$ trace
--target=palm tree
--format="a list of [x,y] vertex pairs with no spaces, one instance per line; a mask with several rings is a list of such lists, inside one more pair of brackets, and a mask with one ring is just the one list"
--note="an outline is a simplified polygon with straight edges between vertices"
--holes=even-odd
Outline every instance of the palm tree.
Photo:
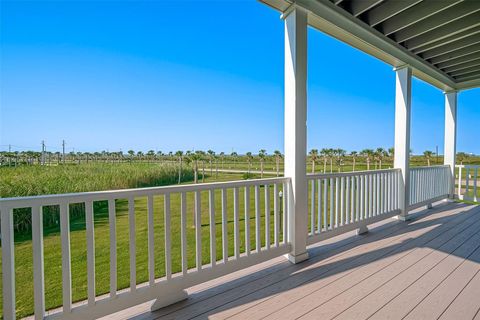
[[222,165],[222,169],[224,169],[224,164],[225,152],[220,152],[220,156]]
[[276,164],[276,174],[278,178],[279,175],[279,169],[280,161],[282,158],[282,154],[279,150],[275,150],[274,153]]
[[202,162],[202,183],[206,182],[205,181],[205,164],[206,156],[205,158],[206,153],[204,151],[198,150],[195,153],[200,156],[198,160]]
[[315,164],[318,159],[318,150],[316,149],[311,149],[311,151],[309,153],[310,159],[312,163],[312,173],[315,173]]
[[207,151],[208,155],[210,168],[210,175],[213,176],[213,160],[215,156],[215,152],[213,150],[209,150]]
[[249,178],[250,176],[251,168],[252,160],[253,162],[253,157],[252,152],[247,152],[246,155],[246,157],[248,165],[248,169],[247,174]]
[[367,170],[370,170],[370,163],[374,153],[375,152],[371,149],[363,149],[360,154],[366,158],[367,168]]
[[147,156],[150,160],[151,161],[153,162],[153,160],[155,156],[155,151],[153,150],[149,150],[146,155],[147,155]]
[[427,161],[427,165],[430,166],[431,162],[431,157],[432,157],[434,153],[432,151],[426,150],[423,154]]
[[179,167],[178,184],[182,183],[181,182],[182,170],[183,154],[183,151],[180,151],[180,150],[176,152],[175,155],[178,158],[179,162]]
[[336,158],[336,163],[338,167],[338,172],[341,172],[341,166],[343,163],[343,159],[346,153],[346,151],[342,149],[338,148],[340,149],[334,149],[333,152]]
[[393,162],[395,151],[396,150],[392,147],[388,149],[388,155],[392,160]]
[[191,161],[193,165],[194,173],[194,183],[197,184],[198,182],[198,162],[201,158],[201,156],[198,152],[192,152],[188,151],[187,154],[189,161]]
[[351,151],[350,156],[352,157],[353,165],[352,171],[355,172],[356,160],[356,158],[358,154],[356,151]]
[[335,153],[334,149],[330,148],[328,149],[327,150],[327,155],[329,159],[330,165],[330,173],[334,172],[333,171],[333,158],[335,154],[334,151]]
[[235,167],[236,160],[238,156],[238,153],[236,152],[232,152],[230,156],[232,157],[234,164]]
[[379,168],[382,169],[382,162],[383,158],[387,155],[387,151],[384,149],[380,147],[376,149],[375,154],[376,158],[379,162]]
[[262,149],[259,152],[258,156],[260,160],[261,174],[261,178],[263,178],[264,164],[266,156],[267,155],[266,150]]
[[458,152],[457,154],[457,158],[459,162],[460,160],[460,165],[463,165],[463,162],[468,156],[469,155],[463,152]]
[[326,169],[328,156],[329,153],[328,149],[324,148],[322,150],[321,148],[320,154],[323,158],[324,167],[323,169],[323,173],[326,173]]

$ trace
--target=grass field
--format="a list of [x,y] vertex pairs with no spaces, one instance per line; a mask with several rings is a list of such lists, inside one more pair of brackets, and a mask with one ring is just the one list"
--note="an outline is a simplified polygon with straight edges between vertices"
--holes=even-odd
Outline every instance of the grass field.
[[[56,166],[52,167],[30,166],[15,168],[1,168],[0,193],[2,197],[128,188],[176,184],[177,178],[176,166],[164,166],[157,164],[127,164],[85,164],[78,166]],[[21,317],[33,313],[33,256],[30,231],[16,232],[15,252],[17,316]],[[62,304],[61,270],[61,247],[58,223],[44,228],[45,283],[46,303],[47,310]],[[74,301],[83,300],[87,295],[87,267],[85,217],[82,210],[80,215],[71,216],[72,291]],[[96,294],[108,293],[109,288],[109,231],[107,205],[103,202],[96,202],[94,213],[96,261]],[[129,232],[127,199],[118,199],[116,203],[117,252],[118,288],[129,287]],[[146,198],[136,198],[135,203],[137,283],[148,281],[147,254],[147,219]],[[154,198],[155,270],[156,278],[165,274],[163,208],[163,196]],[[180,234],[180,202],[179,195],[172,195],[171,202],[172,268],[174,272],[181,270]],[[189,267],[195,267],[195,230],[193,226],[193,194],[189,193],[187,197],[187,251]],[[208,193],[203,192],[201,197],[202,219],[202,251],[203,263],[209,263],[209,238]],[[229,255],[233,255],[233,191],[229,190],[227,196]],[[220,191],[215,194],[216,211],[217,259],[222,259],[221,236]],[[250,191],[250,248],[255,248],[254,194]],[[244,178],[243,174],[232,174],[220,173],[217,180],[214,175],[206,177],[206,182],[240,180]],[[244,200],[240,204],[240,228],[241,252],[245,247]],[[265,228],[264,204],[261,200],[261,218],[262,246],[266,242],[263,235]],[[183,180],[187,183],[192,183],[193,173],[185,168]],[[264,170],[273,172],[274,164],[269,163]],[[357,164],[356,169],[361,171],[366,168],[365,164]],[[344,165],[341,171],[351,171],[351,165]],[[425,165],[419,158],[413,165]],[[323,170],[323,164],[317,164],[316,171]],[[45,216],[51,215],[52,210],[45,209]],[[273,208],[273,194],[270,194],[271,203],[269,208]],[[234,169],[247,169],[240,164]],[[206,167],[205,174],[210,175],[210,168]],[[244,198],[243,190],[240,190],[240,199]],[[392,167],[387,162],[382,168]],[[270,227],[273,232],[273,217]],[[334,165],[333,172],[339,171]],[[328,163],[327,172],[330,168]]]

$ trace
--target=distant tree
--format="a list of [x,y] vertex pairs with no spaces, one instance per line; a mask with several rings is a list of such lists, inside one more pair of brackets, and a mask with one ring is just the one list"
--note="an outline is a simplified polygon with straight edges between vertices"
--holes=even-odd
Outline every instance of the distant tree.
[[431,159],[434,154],[432,151],[426,150],[423,154],[424,156],[427,161],[427,165],[430,166],[431,162]]
[[275,160],[276,164],[276,175],[278,178],[279,174],[279,170],[280,162],[282,158],[282,154],[279,150],[275,150],[274,153]]
[[195,153],[199,155],[199,159],[197,160],[201,161],[202,165],[202,183],[206,182],[205,181],[205,167],[206,153],[204,151],[198,150]]
[[387,156],[388,154],[386,150],[380,147],[376,149],[374,155],[376,159],[379,163],[379,169],[382,169],[382,164],[383,158]]
[[212,150],[208,150],[207,152],[209,160],[210,171],[210,175],[213,176],[213,161],[215,157],[215,152]]
[[221,159],[222,169],[224,169],[224,162],[225,156],[225,152],[220,152],[220,154],[219,154]]
[[334,149],[333,152],[335,156],[336,160],[336,162],[338,169],[339,173],[341,171],[341,167],[343,163],[343,159],[346,153],[346,151],[342,149],[338,148],[340,149]]
[[146,155],[148,155],[146,156],[150,159],[149,160],[153,162],[154,159],[156,154],[154,150],[149,150]]
[[230,155],[233,161],[234,165],[235,168],[236,161],[238,157],[238,153],[236,152],[232,152]]
[[323,148],[322,150],[321,148],[320,155],[322,156],[323,160],[323,165],[324,163],[323,169],[323,173],[326,173],[326,169],[329,153],[329,149]]
[[192,162],[194,173],[194,183],[197,184],[198,182],[198,162],[201,158],[201,155],[197,152],[191,152],[189,151],[187,155],[189,160],[190,161]]
[[393,162],[394,159],[395,149],[392,147],[388,149],[388,156],[390,157]]
[[315,173],[315,166],[317,159],[318,161],[318,156],[319,154],[317,149],[311,149],[309,153],[311,164],[312,162],[312,173]]
[[463,163],[466,159],[467,157],[468,159],[468,154],[467,154],[464,152],[458,152],[456,156],[458,161],[460,162],[460,165],[463,165]]
[[264,168],[264,164],[267,154],[265,149],[261,149],[259,152],[258,156],[260,160],[261,178],[263,178]]
[[179,162],[179,170],[178,179],[178,183],[179,185],[181,183],[182,171],[183,155],[183,151],[180,151],[180,150],[176,152],[175,155],[177,158]]
[[350,155],[352,158],[353,166],[352,171],[355,172],[356,160],[356,156],[357,158],[358,154],[356,151],[352,151],[351,150]]
[[371,149],[363,149],[360,154],[365,157],[367,165],[367,170],[370,170],[370,164],[374,154],[374,151]]
[[248,168],[247,171],[249,177],[250,177],[252,161],[253,161],[253,157],[252,152],[247,152],[246,155],[246,159],[248,164]]
[[135,155],[135,151],[133,150],[128,150],[127,153],[128,153],[130,162],[132,161]]

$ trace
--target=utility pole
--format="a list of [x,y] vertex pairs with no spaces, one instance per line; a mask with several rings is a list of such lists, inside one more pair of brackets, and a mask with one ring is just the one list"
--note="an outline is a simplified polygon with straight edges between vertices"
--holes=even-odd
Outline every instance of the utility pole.
[[11,151],[11,144],[9,144],[9,145],[8,149],[10,154]]
[[65,163],[65,140],[62,140],[62,161],[64,165]]
[[43,165],[45,165],[45,143],[43,139],[42,142],[42,148],[41,163]]

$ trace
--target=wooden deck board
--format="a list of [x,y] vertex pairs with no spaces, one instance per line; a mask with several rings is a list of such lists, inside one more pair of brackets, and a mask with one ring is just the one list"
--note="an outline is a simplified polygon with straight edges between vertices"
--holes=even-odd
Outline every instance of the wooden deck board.
[[356,236],[351,233],[326,241],[310,250],[310,260],[292,266],[281,257],[270,261],[189,289],[190,299],[152,313],[148,309],[147,303],[108,317],[106,319],[129,319],[142,320],[165,319],[265,319],[295,319],[300,317],[330,319],[336,316],[345,319],[365,319],[369,317],[380,319],[399,319],[406,316],[410,319],[442,318],[447,319],[480,319],[480,213],[480,207],[455,203],[441,205],[417,215],[414,221],[408,223],[393,221],[379,223],[368,235]]

